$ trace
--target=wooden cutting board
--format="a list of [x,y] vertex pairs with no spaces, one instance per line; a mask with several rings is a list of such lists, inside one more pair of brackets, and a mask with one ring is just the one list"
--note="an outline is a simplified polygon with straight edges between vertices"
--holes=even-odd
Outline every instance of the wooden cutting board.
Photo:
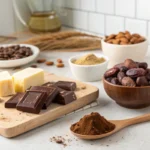
[[[4,106],[5,101],[6,101],[11,97],[4,98],[0,98],[3,100],[0,100],[0,135],[1,135],[8,138],[14,137],[35,128],[45,124],[58,118],[62,116],[80,108],[94,101],[98,98],[99,92],[98,88],[94,87],[95,86],[90,85],[77,81],[76,80],[77,86],[77,90],[75,91],[77,98],[77,100],[67,105],[63,105],[53,104],[46,110],[42,110],[40,114],[32,114],[19,111],[15,109],[6,109]],[[47,73],[45,73],[45,82],[52,81],[66,80],[67,81],[74,81],[72,80],[67,78],[61,77],[59,77],[53,74]],[[81,88],[84,86],[86,86],[85,90]]]

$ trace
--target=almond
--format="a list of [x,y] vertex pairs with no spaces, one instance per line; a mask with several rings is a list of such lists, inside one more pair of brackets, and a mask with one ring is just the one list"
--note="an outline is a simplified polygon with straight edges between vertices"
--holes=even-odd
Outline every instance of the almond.
[[60,68],[64,67],[64,64],[63,63],[59,63],[56,65],[59,69]]
[[123,34],[118,34],[116,37],[116,39],[119,39],[125,37],[125,35]]
[[62,63],[63,62],[62,59],[57,59],[58,64],[59,63]]
[[144,37],[141,37],[137,39],[138,43],[140,43],[146,40],[145,39]]
[[120,45],[128,45],[128,42],[120,42]]
[[141,37],[139,34],[135,33],[131,35],[133,36],[131,37],[137,37],[137,38]]
[[123,42],[128,43],[128,39],[124,37],[123,37],[119,39],[121,40],[119,41]]
[[115,39],[115,41],[114,39],[112,43],[115,44],[119,44],[120,42],[120,40],[119,39]]
[[112,34],[108,36],[107,39],[108,40],[115,38],[116,35],[114,34]]
[[131,35],[129,31],[125,31],[125,34],[130,34]]
[[109,40],[106,42],[112,44],[113,43],[113,39]]
[[133,45],[137,39],[136,37],[132,37],[130,40],[130,41]]
[[132,37],[130,34],[126,33],[125,36],[129,41]]
[[38,58],[37,63],[43,63],[47,60],[45,59],[39,59]]
[[49,66],[53,65],[55,63],[51,61],[47,61],[45,64]]

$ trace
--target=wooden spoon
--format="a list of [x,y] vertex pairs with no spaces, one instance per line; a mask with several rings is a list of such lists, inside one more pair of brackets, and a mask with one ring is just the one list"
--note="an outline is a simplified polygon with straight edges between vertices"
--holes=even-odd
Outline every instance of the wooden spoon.
[[71,130],[72,134],[73,134],[79,138],[89,140],[91,140],[103,138],[111,135],[115,133],[128,126],[144,122],[149,121],[150,121],[150,114],[144,114],[146,115],[139,116],[134,118],[122,120],[109,120],[109,122],[113,122],[111,123],[115,124],[115,129],[112,131],[105,134],[97,135],[83,135],[75,133],[72,131]]

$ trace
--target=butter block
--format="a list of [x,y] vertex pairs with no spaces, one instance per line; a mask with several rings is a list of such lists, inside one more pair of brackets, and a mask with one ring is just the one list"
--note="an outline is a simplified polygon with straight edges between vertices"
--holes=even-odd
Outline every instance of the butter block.
[[4,71],[2,72],[0,72],[0,96],[3,97],[8,96],[14,94],[15,94],[14,86],[12,77],[11,76],[9,73],[10,72]]
[[44,71],[42,69],[38,68],[27,68],[25,69],[20,71],[13,74],[13,78],[15,87],[15,91],[18,92],[25,92],[26,90],[32,86],[38,86],[43,84],[44,82]]

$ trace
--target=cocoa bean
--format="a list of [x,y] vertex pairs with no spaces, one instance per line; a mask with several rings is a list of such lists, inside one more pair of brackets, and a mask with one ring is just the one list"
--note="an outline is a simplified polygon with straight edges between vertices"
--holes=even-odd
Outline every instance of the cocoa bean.
[[125,77],[125,73],[123,72],[119,72],[117,75],[117,77],[120,83],[121,83],[123,78]]
[[119,80],[115,77],[111,79],[111,83],[115,85],[120,85],[120,84]]
[[105,78],[112,77],[116,76],[119,71],[119,69],[117,68],[112,68],[108,70],[107,70],[104,75]]
[[135,87],[136,85],[135,81],[131,78],[129,77],[125,77],[123,78],[121,84],[122,82],[122,85],[131,87]]
[[132,68],[134,69],[129,69],[126,73],[126,75],[132,78],[143,76],[147,73],[146,72],[143,68]]
[[126,59],[124,63],[124,66],[130,69],[133,68],[138,68],[138,66],[136,62],[135,62],[131,59]]
[[136,84],[139,86],[147,86],[149,84],[147,78],[144,76],[140,77],[139,76],[136,80]]
[[140,68],[147,69],[148,65],[146,62],[140,62],[142,63],[138,63],[138,67]]

